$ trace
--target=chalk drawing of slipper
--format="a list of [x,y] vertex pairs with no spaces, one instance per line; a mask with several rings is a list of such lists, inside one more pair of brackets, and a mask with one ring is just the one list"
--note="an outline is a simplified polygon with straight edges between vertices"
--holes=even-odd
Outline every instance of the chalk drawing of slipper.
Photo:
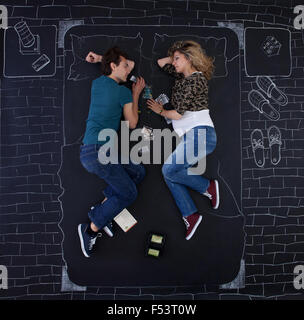
[[288,99],[286,95],[279,89],[278,89],[276,85],[270,78],[271,77],[263,76],[259,76],[256,78],[256,82],[258,86],[267,96],[267,97],[271,98],[278,104],[282,106],[286,105],[288,103]]
[[278,111],[270,104],[269,100],[264,97],[259,91],[255,90],[251,90],[248,95],[248,100],[250,104],[262,114],[269,119],[275,121],[279,119],[280,115]]
[[263,167],[265,163],[264,148],[263,138],[263,134],[261,130],[260,129],[256,129],[252,131],[251,136],[251,144],[255,162],[258,167]]
[[281,138],[281,133],[278,127],[274,126],[271,126],[267,131],[269,143],[270,153],[270,158],[271,162],[273,165],[277,165],[280,162],[281,158],[281,147],[282,143]]

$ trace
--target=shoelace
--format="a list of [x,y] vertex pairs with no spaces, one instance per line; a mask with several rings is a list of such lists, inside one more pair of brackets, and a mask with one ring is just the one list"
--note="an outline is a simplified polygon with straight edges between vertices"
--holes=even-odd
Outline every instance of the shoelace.
[[212,195],[208,192],[207,191],[204,193],[202,194],[204,195],[210,199],[211,200],[212,199]]
[[184,216],[183,219],[187,229],[191,226],[190,225],[186,218]]
[[113,229],[113,225],[111,222],[109,223],[105,226],[104,227],[103,229],[108,228],[106,229],[112,230]]
[[90,239],[89,246],[89,250],[93,250],[92,249],[96,241],[97,237],[98,236],[95,237]]
[[262,139],[257,139],[259,140],[253,139],[252,146],[254,150],[260,147],[260,148],[264,148],[263,141]]
[[270,135],[269,140],[269,145],[272,146],[273,144],[277,144],[281,145],[282,143],[280,140],[280,135],[276,134],[272,135]]
[[89,245],[89,250],[92,250],[93,246],[94,246],[97,239],[98,238],[102,236],[101,232],[100,234],[99,232],[96,237],[92,237],[90,240]]

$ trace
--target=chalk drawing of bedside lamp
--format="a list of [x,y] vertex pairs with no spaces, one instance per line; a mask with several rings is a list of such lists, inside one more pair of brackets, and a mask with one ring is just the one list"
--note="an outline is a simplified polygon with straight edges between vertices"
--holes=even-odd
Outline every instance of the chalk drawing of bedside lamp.
[[[10,27],[7,28],[4,33],[4,63],[3,72],[4,76],[8,78],[31,77],[47,77],[54,76],[56,72],[56,42],[57,28],[53,25],[45,25],[31,26],[28,21],[20,20]],[[20,61],[17,66],[16,61]]]
[[25,21],[21,21],[14,25],[14,28],[18,35],[19,39],[19,49],[21,54],[24,55],[39,55],[40,53],[40,39],[39,35],[33,35]]
[[[26,22],[22,21],[14,25],[14,28],[18,35],[19,39],[19,50],[22,55],[40,55],[40,36],[38,35],[34,35],[30,30]],[[32,63],[32,68],[37,72],[38,72],[46,66],[50,61],[49,57],[45,54],[42,54],[41,56]]]
[[8,27],[8,17],[7,19],[8,15],[7,8],[5,6],[1,5],[0,6],[0,29],[3,28],[3,29],[7,29]]

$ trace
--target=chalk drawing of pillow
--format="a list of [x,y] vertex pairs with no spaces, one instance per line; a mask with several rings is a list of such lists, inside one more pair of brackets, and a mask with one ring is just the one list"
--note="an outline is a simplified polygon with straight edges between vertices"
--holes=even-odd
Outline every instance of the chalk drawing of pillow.
[[140,64],[141,50],[143,40],[139,32],[136,36],[132,37],[114,36],[102,35],[82,36],[71,34],[73,57],[73,62],[70,67],[70,71],[67,79],[76,81],[97,78],[101,73],[99,64],[92,64],[85,61],[87,54],[91,51],[103,55],[106,51],[108,49],[117,45],[122,51],[127,52],[128,58],[136,62],[136,66]]
[[[214,62],[215,68],[214,77],[227,77],[227,69],[226,64],[227,60],[226,53],[226,45],[227,41],[225,37],[220,38],[210,37],[202,37],[194,35],[185,35],[169,36],[165,34],[155,34],[154,38],[154,42],[152,51],[153,55],[153,62],[160,58],[167,55],[168,48],[175,42],[182,40],[192,40],[198,42],[206,52],[207,55],[215,58]],[[159,76],[155,66],[153,64],[153,75]]]

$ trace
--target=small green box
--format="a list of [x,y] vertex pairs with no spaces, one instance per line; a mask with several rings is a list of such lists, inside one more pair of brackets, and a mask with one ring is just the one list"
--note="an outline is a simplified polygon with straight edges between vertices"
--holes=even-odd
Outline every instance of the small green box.
[[165,240],[165,236],[159,233],[155,232],[150,232],[147,239],[146,250],[146,255],[149,256],[156,258],[160,257],[163,253],[163,248]]
[[160,253],[160,251],[156,249],[150,248],[148,248],[148,253],[147,254],[151,256],[158,257]]

